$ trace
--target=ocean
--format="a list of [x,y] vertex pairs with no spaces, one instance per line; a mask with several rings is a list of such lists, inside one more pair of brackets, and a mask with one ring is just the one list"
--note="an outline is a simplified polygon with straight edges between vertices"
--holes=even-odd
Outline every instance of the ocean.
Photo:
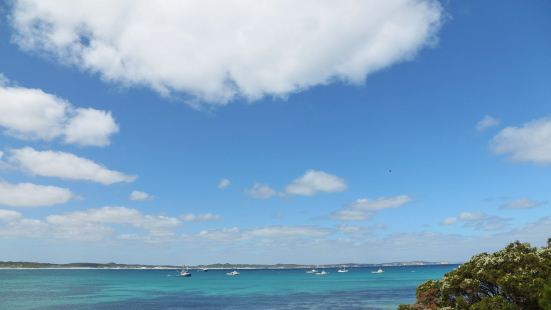
[[0,309],[57,309],[102,309],[238,309],[242,310],[253,309],[396,309],[398,304],[414,302],[416,286],[429,279],[438,279],[456,267],[456,265],[386,267],[384,273],[378,274],[371,273],[377,268],[349,268],[349,273],[337,273],[335,269],[325,269],[329,274],[322,276],[307,274],[305,269],[267,270],[239,270],[241,275],[232,277],[225,274],[229,270],[210,270],[206,273],[192,270],[192,276],[188,278],[178,276],[178,270],[126,270],[86,269],[82,270],[28,269],[10,269],[0,270]]

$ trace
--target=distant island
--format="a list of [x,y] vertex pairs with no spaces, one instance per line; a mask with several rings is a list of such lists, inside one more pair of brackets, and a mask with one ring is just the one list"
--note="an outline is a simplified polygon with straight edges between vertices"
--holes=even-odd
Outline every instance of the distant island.
[[[192,269],[197,268],[220,269],[288,269],[323,268],[337,268],[344,265],[351,268],[372,267],[387,267],[410,266],[443,265],[448,265],[451,263],[444,262],[409,261],[411,262],[395,262],[376,264],[360,264],[356,263],[334,264],[317,265],[311,264],[243,264],[220,263],[204,265],[186,266]],[[153,265],[135,264],[103,263],[75,263],[59,264],[51,263],[29,262],[0,261],[0,269],[179,269],[183,266],[169,265]]]

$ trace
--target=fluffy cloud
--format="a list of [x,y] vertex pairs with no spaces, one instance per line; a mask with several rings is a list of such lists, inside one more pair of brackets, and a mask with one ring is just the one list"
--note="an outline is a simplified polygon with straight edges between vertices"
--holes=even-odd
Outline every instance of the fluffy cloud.
[[152,199],[152,196],[145,192],[141,191],[133,190],[129,196],[129,199],[135,201],[142,201]]
[[64,203],[70,200],[73,196],[70,190],[54,186],[46,186],[29,183],[23,183],[13,184],[0,181],[0,205],[15,207],[34,207],[47,206]]
[[525,161],[540,164],[551,164],[551,118],[544,118],[526,123],[519,127],[507,127],[502,130],[495,136],[491,142],[491,148],[497,154],[507,154],[509,158],[515,161]]
[[[175,230],[182,224],[177,218],[158,215],[152,215],[144,214],[135,209],[120,207],[102,207],[56,215],[50,215],[43,219],[28,219],[12,214],[7,222],[7,226],[0,227],[0,236],[9,237],[16,237],[20,236],[29,237],[35,237],[54,238],[74,240],[102,240],[111,236],[116,233],[116,227],[120,226],[133,228],[144,232],[138,236],[145,241],[166,241],[175,237]],[[0,217],[3,215],[0,209]]]
[[337,212],[333,213],[333,218],[340,220],[345,220],[360,221],[369,219],[377,212],[381,210],[400,207],[412,200],[411,196],[403,195],[390,197],[383,197],[375,199],[358,199]]
[[253,186],[245,190],[245,193],[250,196],[254,198],[263,199],[267,199],[277,195],[278,193],[268,185],[260,183],[255,183]]
[[463,212],[456,216],[445,218],[442,222],[443,225],[452,225],[457,223],[461,223],[465,227],[471,227],[478,230],[486,230],[490,231],[495,230],[501,230],[507,227],[509,223],[510,219],[500,217],[496,216],[490,216],[482,212]]
[[61,138],[67,143],[89,146],[107,146],[110,142],[110,136],[119,130],[110,112],[87,108],[75,108],[67,101],[54,95],[46,93],[41,90],[18,87],[8,87],[0,85],[0,127],[4,128],[6,133],[17,138],[35,140],[51,140],[55,138]]
[[477,123],[475,127],[477,131],[483,131],[489,128],[499,125],[499,120],[491,116],[486,115],[486,116]]
[[322,171],[312,170],[307,170],[304,175],[296,179],[287,185],[284,192],[279,192],[269,186],[269,185],[261,183],[256,183],[251,187],[245,190],[246,194],[252,197],[262,199],[267,199],[276,196],[294,195],[311,196],[320,193],[328,193],[341,192],[346,190],[347,186],[344,180],[339,177]]
[[65,142],[69,143],[85,145],[105,146],[111,143],[109,139],[112,134],[118,132],[119,129],[110,112],[103,111],[90,108],[84,109],[80,108],[75,111],[74,115],[67,123],[65,129]]
[[516,199],[518,200],[513,200],[506,203],[500,206],[500,209],[529,209],[538,207],[543,205],[547,203],[544,201],[539,201],[528,199]]
[[346,190],[347,186],[343,179],[331,174],[321,171],[309,170],[301,177],[296,179],[286,187],[286,193],[292,195],[298,195],[309,196],[324,192],[327,193],[341,192]]
[[50,55],[62,62],[99,74],[104,80],[129,85],[145,85],[164,95],[186,93],[206,102],[223,104],[239,96],[254,100],[266,95],[281,96],[338,80],[361,84],[368,75],[396,63],[413,58],[420,49],[433,43],[442,20],[443,13],[440,4],[434,0],[401,0],[301,1],[282,1],[260,2],[252,0],[228,1],[167,1],[162,4],[145,1],[58,1],[16,0],[11,7],[11,23],[15,30],[13,41],[23,49]]
[[181,220],[188,222],[199,222],[212,221],[219,220],[221,217],[219,215],[211,213],[200,214],[196,214],[190,213],[180,216]]
[[19,149],[12,149],[9,162],[31,174],[35,175],[73,180],[82,180],[95,182],[107,185],[120,182],[133,182],[137,177],[132,175],[127,175],[120,172],[108,169],[88,159],[82,158],[70,153],[50,151],[38,151],[29,147]]

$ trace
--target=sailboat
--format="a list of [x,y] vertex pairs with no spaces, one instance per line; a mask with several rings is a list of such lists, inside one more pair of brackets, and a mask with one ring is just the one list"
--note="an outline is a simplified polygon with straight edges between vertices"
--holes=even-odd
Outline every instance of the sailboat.
[[227,273],[226,274],[226,275],[231,276],[236,276],[241,274],[235,270],[232,271]]
[[344,264],[340,269],[337,270],[338,273],[347,273],[348,271],[348,270]]
[[185,277],[191,277],[191,273],[190,273],[188,268],[184,266],[183,266],[182,270],[180,272],[180,276]]
[[384,273],[384,270],[383,269],[379,267],[377,271],[373,271],[370,273],[377,274]]
[[322,272],[318,272],[314,274],[318,275],[323,276],[328,274],[329,273],[324,270],[320,271]]
[[305,272],[309,274],[314,274],[318,273],[318,270],[314,269],[312,269]]

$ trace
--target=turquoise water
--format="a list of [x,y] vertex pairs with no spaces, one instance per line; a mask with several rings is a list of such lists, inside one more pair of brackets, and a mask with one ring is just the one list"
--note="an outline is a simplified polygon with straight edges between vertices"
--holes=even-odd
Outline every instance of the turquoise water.
[[304,270],[241,270],[241,275],[233,277],[224,275],[228,270],[210,270],[206,272],[194,272],[191,278],[178,277],[176,270],[0,270],[0,309],[194,309],[391,309],[395,309],[398,304],[414,302],[416,285],[428,279],[436,279],[457,266],[454,265],[437,266],[388,267],[383,274],[371,274],[376,268],[351,268],[349,273],[337,273],[335,269],[325,269],[330,273],[325,276],[306,274]]

